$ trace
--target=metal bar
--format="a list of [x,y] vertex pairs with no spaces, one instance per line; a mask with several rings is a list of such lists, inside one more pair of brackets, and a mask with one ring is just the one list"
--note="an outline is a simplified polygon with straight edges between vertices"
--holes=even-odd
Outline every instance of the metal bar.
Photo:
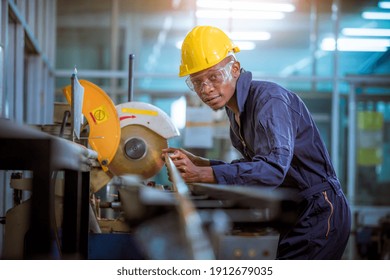
[[[0,117],[6,117],[5,111],[7,106],[6,105],[6,81],[5,76],[6,78],[5,72],[7,60],[5,59],[7,58],[6,54],[6,50],[5,46],[9,44],[7,43],[8,37],[8,6],[6,1],[0,1],[0,27],[1,25],[0,32]],[[0,236],[1,238],[1,233]]]
[[361,86],[366,86],[379,87],[386,86],[386,87],[390,86],[390,75],[348,75],[350,76],[346,76],[343,80],[350,83]]
[[171,158],[167,155],[165,155],[165,160],[168,171],[169,174],[172,179],[172,186],[174,191],[178,193],[182,196],[184,197],[188,197],[190,193],[190,190],[181,177],[178,171]]
[[[355,202],[356,185],[355,187],[356,181],[356,126],[356,90],[355,86],[351,83],[350,87],[348,103],[348,120],[349,118],[348,127],[348,146],[347,181],[347,194],[348,200],[351,205],[352,216],[354,216],[355,211],[354,211],[356,200]],[[349,253],[349,259],[353,259],[356,255],[355,251],[354,246],[350,246]],[[353,233],[356,228],[355,219],[352,219],[352,223],[351,227]],[[354,235],[352,239],[354,241]]]
[[128,80],[128,100],[129,102],[133,101],[133,89],[134,77],[133,79],[134,73],[133,74],[134,61],[135,55],[134,54],[130,54],[129,57],[129,63]]
[[341,170],[339,170],[339,141],[340,107],[340,103],[339,78],[339,57],[337,39],[338,41],[339,25],[339,17],[340,13],[339,8],[340,0],[333,0],[332,5],[332,12],[333,32],[335,43],[335,49],[333,53],[333,83],[332,106],[332,121],[331,126],[332,130],[331,137],[331,156],[333,165],[337,174],[341,173]]
[[72,74],[71,79],[71,119],[72,117],[71,125],[72,141],[74,142],[76,137],[75,136],[75,122],[76,124],[75,118],[76,120],[75,111],[76,106],[75,97],[75,85],[76,71],[75,69],[75,73]]
[[[327,82],[332,81],[336,78],[332,76],[288,76],[284,77],[278,76],[268,76],[254,72],[252,72],[254,79],[272,80],[295,81],[300,82],[304,81],[313,82]],[[388,85],[390,80],[390,75],[380,75],[376,76],[370,75],[350,75],[345,77],[338,77],[337,80],[341,82],[344,81],[349,82],[375,84],[379,83]],[[82,70],[78,70],[79,75],[88,78],[113,78],[128,79],[128,72],[124,71],[98,70],[91,70],[86,69]],[[168,78],[177,79],[177,74],[173,73],[154,73],[138,72],[134,72],[132,76],[136,79],[149,78],[147,77],[156,78],[166,79]],[[55,72],[55,77],[60,78],[69,77],[69,69],[57,69]]]
[[[118,22],[119,16],[119,1],[117,0],[111,0],[111,19],[110,23],[111,31],[111,39],[110,60],[110,64],[111,70],[115,70],[114,71],[118,69],[118,57],[119,49],[118,45],[119,39],[119,26]],[[118,82],[116,78],[112,76],[110,83],[110,92],[114,94],[115,94],[116,91],[118,86]]]
[[5,96],[5,81],[4,76],[5,78],[4,72],[5,66],[4,51],[5,51],[2,44],[0,44],[0,117],[6,117],[5,114],[6,103]]
[[[315,77],[317,74],[317,60],[316,55],[318,43],[318,5],[317,0],[313,0],[315,1],[311,1],[310,16],[310,39],[311,61],[311,76]],[[314,92],[316,89],[316,82],[312,80],[311,89]]]
[[80,235],[79,254],[81,259],[88,259],[88,250],[89,246],[88,242],[89,238],[89,216],[90,194],[90,172],[82,172],[81,177],[81,195],[80,200],[81,198],[80,217]]
[[25,54],[24,50],[25,38],[25,34],[22,26],[18,23],[15,24],[14,42],[16,42],[14,46],[14,72],[10,74],[14,76],[14,80],[13,103],[12,108],[13,106],[13,111],[11,115],[13,119],[19,123],[23,123],[25,118],[24,113],[24,62]]
[[355,196],[356,188],[355,190],[356,178],[356,135],[357,137],[356,130],[356,91],[355,86],[351,84],[348,102],[348,156],[347,185],[347,196],[351,204],[354,205],[355,203]]
[[[47,56],[48,61],[51,61],[53,65],[56,65],[56,44],[51,44],[50,49],[50,50],[47,55],[48,57]],[[57,16],[53,16],[52,19],[53,23],[52,21],[50,36],[49,37],[53,38],[57,38]],[[51,14],[53,15],[57,14],[57,1],[48,1],[51,5]],[[52,71],[54,70],[49,67],[49,69],[50,73],[54,72]],[[54,86],[54,82],[53,80],[53,84]]]
[[62,248],[64,259],[86,259],[88,255],[88,242],[89,220],[89,173],[69,170],[65,170],[65,175],[63,221]]
[[80,211],[81,203],[80,199],[81,182],[80,178],[81,174],[80,172],[70,170],[66,170],[65,173],[64,195],[63,218],[62,244],[63,258],[68,259],[80,259],[80,256],[78,255],[80,243]]
[[25,247],[26,259],[57,259],[53,246],[53,233],[56,229],[52,227],[52,222],[54,218],[54,189],[52,186],[51,178],[52,170],[50,165],[51,159],[51,141],[48,139],[41,139],[39,140],[30,140],[28,144],[26,143],[24,151],[31,149],[30,157],[40,156],[39,157],[41,164],[34,164],[30,167],[33,171],[33,181],[31,207],[30,220],[30,228],[26,236]]
[[183,233],[184,234],[188,245],[191,251],[192,259],[199,259],[203,260],[208,259],[215,259],[214,253],[211,244],[207,235],[204,231],[202,220],[199,214],[196,210],[192,202],[187,198],[190,194],[190,190],[181,177],[176,167],[171,159],[168,155],[165,155],[165,160],[168,171],[173,184],[174,193],[178,202],[177,207],[178,212],[181,222]]

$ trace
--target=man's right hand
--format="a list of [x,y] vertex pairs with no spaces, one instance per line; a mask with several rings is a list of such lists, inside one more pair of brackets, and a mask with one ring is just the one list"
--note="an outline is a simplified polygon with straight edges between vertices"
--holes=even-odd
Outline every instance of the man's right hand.
[[[173,160],[177,157],[180,157],[180,154],[181,153],[183,154],[187,156],[188,158],[194,165],[199,166],[210,166],[210,162],[208,159],[197,156],[184,149],[180,148],[167,148],[162,150],[162,158],[165,159],[165,155],[167,152],[172,159]],[[177,153],[176,152],[177,156],[175,154],[175,151],[179,151],[180,153]]]

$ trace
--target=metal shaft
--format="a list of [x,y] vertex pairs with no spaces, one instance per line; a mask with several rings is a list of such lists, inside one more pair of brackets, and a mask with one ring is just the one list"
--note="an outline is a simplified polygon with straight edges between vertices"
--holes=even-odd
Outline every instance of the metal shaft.
[[135,55],[134,54],[130,54],[129,57],[129,65],[128,82],[128,100],[130,103],[133,99],[133,68]]

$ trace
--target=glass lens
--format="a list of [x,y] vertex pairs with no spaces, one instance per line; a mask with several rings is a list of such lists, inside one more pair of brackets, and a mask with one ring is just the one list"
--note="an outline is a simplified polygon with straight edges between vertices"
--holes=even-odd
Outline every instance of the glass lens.
[[219,69],[215,70],[208,71],[207,73],[201,75],[193,76],[194,77],[189,76],[186,80],[186,83],[190,90],[197,92],[199,92],[202,90],[203,84],[207,84],[209,86],[216,86],[222,84],[230,74],[230,66],[231,66],[233,62],[229,62],[223,67]]

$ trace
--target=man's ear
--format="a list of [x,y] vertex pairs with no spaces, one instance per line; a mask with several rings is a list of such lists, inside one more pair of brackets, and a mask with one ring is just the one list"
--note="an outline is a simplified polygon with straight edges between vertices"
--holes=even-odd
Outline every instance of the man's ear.
[[234,78],[238,78],[240,74],[240,63],[239,61],[235,61],[232,66],[232,74]]

